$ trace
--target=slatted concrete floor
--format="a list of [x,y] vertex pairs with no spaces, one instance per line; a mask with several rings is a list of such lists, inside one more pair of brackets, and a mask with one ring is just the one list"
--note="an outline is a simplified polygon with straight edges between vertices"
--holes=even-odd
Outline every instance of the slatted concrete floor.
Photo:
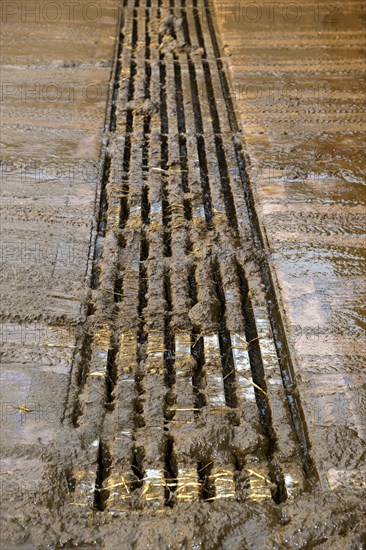
[[73,505],[117,513],[146,506],[161,507],[178,505],[179,501],[273,499],[277,504],[303,490],[313,469],[307,455],[305,429],[295,396],[288,400],[292,373],[281,371],[268,309],[266,292],[261,275],[261,244],[255,229],[236,122],[208,6],[202,3],[134,1],[124,4],[115,62],[111,107],[107,123],[103,181],[100,189],[98,223],[95,232],[95,249],[89,265],[90,295],[85,307],[88,315],[77,345],[64,424],[83,441],[69,475],[70,501]]

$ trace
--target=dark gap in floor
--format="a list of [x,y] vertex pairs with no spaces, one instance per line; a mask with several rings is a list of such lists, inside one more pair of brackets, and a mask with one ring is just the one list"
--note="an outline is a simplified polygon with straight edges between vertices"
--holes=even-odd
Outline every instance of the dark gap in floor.
[[177,488],[178,467],[177,462],[174,451],[174,441],[173,436],[167,435],[165,441],[165,451],[164,455],[165,463],[165,479],[166,483],[165,494],[165,505],[172,507],[175,502],[175,496],[174,494]]
[[[205,363],[203,339],[199,332],[196,328],[193,328],[191,338],[191,352],[193,359],[194,357],[195,365],[192,375],[192,383],[195,401],[194,406],[195,409],[202,409],[207,403],[204,391],[205,386],[204,367]],[[195,268],[193,265],[188,276],[189,294],[192,307],[197,304],[197,291],[195,275]],[[199,411],[195,411],[197,414]]]
[[210,477],[213,467],[213,463],[212,459],[210,455],[206,454],[204,458],[198,461],[197,465],[198,477],[200,481],[201,485],[201,492],[202,500],[206,501],[210,501],[214,499],[215,495],[215,488],[211,478]]
[[225,295],[218,262],[214,262],[212,266],[212,277],[214,282],[214,286],[219,306],[218,310],[219,340],[224,385],[225,399],[226,405],[231,408],[236,408],[237,406],[235,369],[231,345],[230,333],[226,325],[225,315],[226,307]]
[[99,441],[98,454],[97,471],[95,484],[94,495],[94,507],[97,511],[101,512],[105,510],[106,504],[109,494],[109,493],[103,486],[105,480],[109,477],[111,468],[111,460],[109,452],[107,446],[101,440]]

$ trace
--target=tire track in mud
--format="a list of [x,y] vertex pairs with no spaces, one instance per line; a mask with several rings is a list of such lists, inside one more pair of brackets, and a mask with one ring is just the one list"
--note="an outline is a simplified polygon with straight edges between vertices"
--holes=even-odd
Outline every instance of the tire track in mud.
[[284,368],[272,330],[278,328],[269,314],[258,254],[258,236],[240,148],[237,144],[237,126],[231,99],[225,100],[228,88],[207,4],[204,8],[207,18],[201,17],[198,3],[159,1],[157,7],[145,0],[124,1],[123,26],[118,43],[109,126],[109,134],[100,199],[87,319],[75,363],[67,420],[80,439],[81,448],[74,466],[72,504],[117,513],[147,507],[175,506],[181,501],[213,501],[229,498],[282,501],[293,496],[307,484],[298,447],[307,448],[302,417],[288,403],[287,362]]

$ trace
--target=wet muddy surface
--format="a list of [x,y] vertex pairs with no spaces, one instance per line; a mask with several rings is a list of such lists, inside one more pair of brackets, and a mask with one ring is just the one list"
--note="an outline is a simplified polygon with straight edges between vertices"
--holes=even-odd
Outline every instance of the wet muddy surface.
[[[83,1],[73,15],[63,15],[47,50],[42,45],[50,36],[48,25],[28,24],[30,45],[23,44],[15,56],[12,42],[22,28],[22,14],[11,14],[5,31],[6,67],[12,80],[7,92],[9,110],[2,139],[6,149],[3,174],[4,246],[2,329],[2,535],[4,548],[142,548],[363,548],[366,543],[363,525],[365,486],[364,412],[362,403],[361,338],[361,271],[362,197],[357,191],[361,164],[347,160],[330,173],[322,172],[328,186],[321,196],[313,175],[305,188],[279,174],[292,163],[288,146],[267,152],[273,121],[265,120],[266,134],[252,132],[254,122],[246,120],[235,96],[235,72],[230,81],[221,57],[219,36],[241,31],[202,2],[136,2],[107,2],[93,16]],[[278,159],[270,177],[247,180],[258,159]],[[340,301],[342,308],[327,310],[314,292],[327,292],[333,283],[332,302]],[[71,103],[66,95],[64,71],[74,83]],[[296,177],[306,169],[304,152],[296,167]],[[36,85],[31,93],[23,88],[32,74]],[[241,50],[233,58],[247,59],[249,53]],[[348,288],[336,293],[347,274]],[[340,185],[338,168],[348,175]],[[280,50],[279,59],[286,64],[289,58]],[[329,144],[324,138],[324,167]],[[266,73],[259,58],[257,74]],[[53,106],[55,92],[63,94]],[[272,108],[261,114],[270,117]]]

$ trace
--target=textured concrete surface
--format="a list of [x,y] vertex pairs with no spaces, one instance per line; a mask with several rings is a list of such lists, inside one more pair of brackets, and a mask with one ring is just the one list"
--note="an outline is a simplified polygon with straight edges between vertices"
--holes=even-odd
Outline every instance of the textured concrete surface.
[[365,376],[363,368],[365,360],[365,237],[364,233],[366,196],[364,188],[365,164],[365,100],[363,71],[365,67],[364,14],[361,2],[334,3],[305,1],[300,3],[227,2],[216,0],[214,5],[224,58],[228,66],[237,110],[240,116],[244,145],[248,158],[248,170],[269,251],[269,258],[278,286],[285,313],[289,337],[298,370],[296,376],[314,447],[313,452],[325,486],[334,486],[346,475],[348,484],[355,466],[351,450],[345,457],[339,451],[339,439],[345,439],[350,447],[364,448],[366,428]]

